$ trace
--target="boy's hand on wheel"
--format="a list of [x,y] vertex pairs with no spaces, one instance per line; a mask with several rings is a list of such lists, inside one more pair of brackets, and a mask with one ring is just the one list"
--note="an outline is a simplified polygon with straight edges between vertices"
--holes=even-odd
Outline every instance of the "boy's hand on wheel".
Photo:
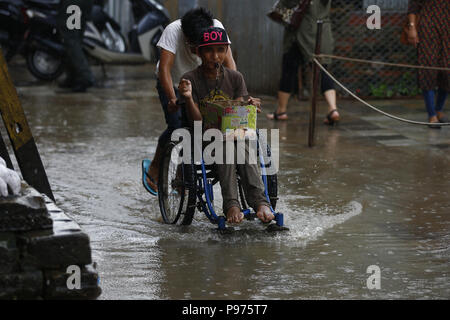
[[261,99],[259,98],[255,98],[250,96],[248,100],[248,103],[251,105],[253,105],[257,107],[257,112],[260,113],[261,111]]
[[181,95],[187,99],[193,98],[192,97],[192,85],[190,81],[186,79],[181,79],[178,89],[179,89],[180,95]]

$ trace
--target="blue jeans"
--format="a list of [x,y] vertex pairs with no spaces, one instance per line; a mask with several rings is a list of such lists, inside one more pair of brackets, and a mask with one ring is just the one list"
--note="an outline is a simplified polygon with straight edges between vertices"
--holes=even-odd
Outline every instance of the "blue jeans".
[[447,96],[448,93],[443,89],[440,88],[437,93],[437,97],[436,99],[436,94],[434,90],[423,90],[423,95],[425,102],[428,114],[430,118],[437,115],[436,112],[442,112]]
[[[158,92],[161,105],[163,109],[167,126],[167,129],[163,132],[159,138],[158,143],[163,149],[167,143],[171,141],[171,136],[174,130],[183,127],[183,115],[182,108],[178,108],[177,112],[171,113],[168,110],[169,100],[164,92],[164,91],[158,78],[156,88]],[[177,99],[179,99],[179,93],[177,88],[174,88]]]

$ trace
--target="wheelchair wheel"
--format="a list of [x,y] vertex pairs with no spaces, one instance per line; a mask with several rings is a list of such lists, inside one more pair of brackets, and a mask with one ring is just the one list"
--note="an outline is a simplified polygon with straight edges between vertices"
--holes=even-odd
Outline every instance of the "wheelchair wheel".
[[[275,211],[278,198],[278,191],[277,176],[278,175],[275,174],[271,175],[266,175],[267,183],[267,191],[270,201],[272,207]],[[269,144],[267,144],[267,159],[264,159],[266,163],[266,168],[271,162],[272,152]],[[259,155],[259,149],[258,151],[258,157]]]
[[271,205],[274,210],[276,209],[277,202],[278,198],[278,189],[277,180],[277,176],[276,174],[274,175],[270,175],[266,176],[267,178],[267,183],[268,193],[270,200]]
[[193,165],[189,164],[183,164],[181,160],[181,144],[170,142],[164,152],[162,157],[159,171],[158,188],[158,195],[161,214],[165,223],[170,224],[190,225],[194,216],[196,200],[195,179]]
[[[278,198],[278,192],[277,175],[275,174],[273,175],[266,175],[267,183],[267,193],[269,197],[271,206],[275,211],[276,207]],[[241,203],[242,210],[245,210],[249,208],[245,195],[245,191],[242,184],[239,175],[238,178],[238,189],[239,199]],[[268,160],[270,165],[271,151],[270,147],[271,146],[267,145],[267,156],[266,161]],[[258,158],[259,156],[259,149],[258,151]],[[266,163],[266,168],[268,165]]]

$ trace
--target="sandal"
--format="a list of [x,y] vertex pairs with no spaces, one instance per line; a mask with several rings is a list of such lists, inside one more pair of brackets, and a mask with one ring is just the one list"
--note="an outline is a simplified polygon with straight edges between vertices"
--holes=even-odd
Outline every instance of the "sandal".
[[332,126],[339,123],[340,119],[339,120],[339,116],[336,118],[332,118],[332,116],[333,114],[338,112],[337,109],[334,109],[328,113],[324,121],[324,124]]
[[450,120],[449,119],[447,116],[443,116],[440,118],[438,118],[440,123],[449,123]]
[[441,129],[441,126],[440,125],[436,125],[440,123],[440,121],[436,121],[438,122],[429,122],[430,124],[428,126],[429,128],[434,129]]
[[[289,119],[287,117],[287,112],[277,113],[276,111],[271,113],[270,113],[266,115],[269,120],[277,120],[275,121],[281,120],[285,120]],[[279,117],[283,116],[286,115],[286,118],[281,118]]]

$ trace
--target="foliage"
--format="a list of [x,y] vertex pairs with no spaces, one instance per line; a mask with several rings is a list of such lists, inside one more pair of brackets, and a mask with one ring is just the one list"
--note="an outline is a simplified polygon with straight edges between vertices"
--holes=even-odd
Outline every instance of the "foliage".
[[417,86],[413,72],[405,72],[402,77],[397,83],[388,85],[389,84],[383,83],[378,85],[369,84],[370,90],[370,95],[379,98],[389,98],[399,96],[415,96],[420,94],[420,90]]

